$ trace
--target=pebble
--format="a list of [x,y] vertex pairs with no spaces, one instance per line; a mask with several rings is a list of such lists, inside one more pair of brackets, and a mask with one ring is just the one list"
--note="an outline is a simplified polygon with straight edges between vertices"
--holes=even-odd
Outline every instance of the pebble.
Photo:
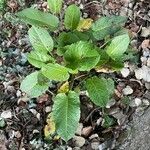
[[97,138],[99,138],[98,134],[93,134],[88,138],[91,140]]
[[150,56],[147,60],[147,66],[150,67]]
[[84,138],[79,136],[75,136],[73,139],[73,140],[75,144],[75,146],[80,147],[82,147],[85,143],[85,139]]
[[141,36],[144,37],[148,37],[150,34],[150,27],[146,28],[147,27],[142,27],[142,29]]
[[81,123],[79,123],[77,130],[75,134],[81,136],[82,130],[83,128],[83,124]]
[[129,86],[125,86],[127,87],[123,89],[123,94],[125,95],[129,95],[133,93],[133,89]]
[[141,79],[143,78],[143,70],[140,68],[135,70],[135,75],[136,79],[140,80]]
[[149,91],[150,87],[150,83],[146,82],[145,85],[146,89],[148,89]]
[[81,150],[80,147],[74,147],[73,150]]
[[49,106],[48,106],[45,108],[45,112],[48,113],[52,111],[52,108]]
[[139,98],[135,98],[135,101],[134,99],[136,106],[140,106],[142,103],[141,99]]
[[84,137],[88,137],[89,135],[93,130],[92,126],[90,126],[83,128],[82,133],[82,134]]
[[72,150],[72,148],[71,147],[67,147],[67,150]]
[[106,108],[110,108],[111,106],[115,105],[116,102],[115,99],[111,99],[110,102],[109,100],[106,106]]
[[6,124],[5,120],[3,120],[5,119],[0,117],[0,128],[3,128]]
[[127,68],[123,68],[121,71],[121,73],[123,77],[127,77],[130,73],[130,70]]
[[150,40],[148,39],[147,39],[143,41],[141,45],[142,48],[145,49],[149,47],[150,47]]
[[143,103],[145,106],[149,106],[150,104],[150,103],[147,99],[143,99]]
[[7,111],[3,111],[1,114],[1,117],[5,119],[11,119],[12,117],[12,115],[11,110],[5,110]]
[[98,150],[99,148],[99,142],[92,142],[91,144],[91,148],[94,150]]

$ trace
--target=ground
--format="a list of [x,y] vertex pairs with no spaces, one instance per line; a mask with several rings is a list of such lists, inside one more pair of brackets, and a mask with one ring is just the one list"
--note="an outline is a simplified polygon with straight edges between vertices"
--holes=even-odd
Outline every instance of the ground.
[[126,61],[121,72],[108,74],[116,81],[115,99],[112,99],[108,105],[108,113],[117,119],[117,124],[108,129],[96,128],[101,121],[100,110],[87,101],[87,100],[83,93],[82,100],[82,104],[81,109],[83,113],[80,122],[76,136],[66,144],[61,141],[45,141],[43,129],[46,124],[46,118],[52,107],[52,96],[48,93],[37,99],[28,99],[21,91],[19,87],[23,78],[35,69],[27,63],[26,54],[32,49],[27,34],[28,28],[25,24],[21,23],[15,15],[16,12],[25,8],[32,6],[45,10],[47,5],[44,1],[36,0],[32,1],[24,0],[9,0],[4,7],[4,11],[0,17],[0,41],[1,45],[0,50],[0,150],[10,149],[11,150],[40,150],[63,149],[66,147],[70,150],[76,150],[81,149],[85,150],[100,149],[100,150],[107,149],[134,150],[146,150],[150,149],[149,140],[148,142],[150,130],[149,126],[150,122],[149,108],[150,100],[150,25],[150,2],[147,0],[103,0],[99,1],[81,0],[65,0],[65,4],[68,5],[72,3],[79,5],[83,13],[83,17],[87,16],[95,20],[96,19],[103,15],[120,15],[127,16],[128,20],[125,27],[129,30],[132,36],[131,43],[131,47],[134,49],[135,53],[130,61]]

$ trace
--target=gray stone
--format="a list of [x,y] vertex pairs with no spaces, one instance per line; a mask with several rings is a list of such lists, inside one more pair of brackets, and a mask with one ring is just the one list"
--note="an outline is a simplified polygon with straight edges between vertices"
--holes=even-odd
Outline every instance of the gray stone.
[[98,150],[99,148],[99,142],[92,142],[91,144],[91,148],[94,150]]
[[79,136],[75,136],[73,139],[74,142],[76,147],[82,147],[85,143],[85,139],[84,138]]
[[146,28],[147,27],[142,27],[142,29],[141,36],[144,37],[148,37],[150,34],[150,27]]
[[135,114],[134,113],[133,120],[130,124],[131,130],[131,131],[128,136],[127,139],[125,139],[123,143],[120,144],[119,148],[116,149],[119,150],[149,150],[150,148],[150,141],[149,143],[150,137],[150,108],[148,108],[142,116],[138,116]]
[[125,95],[129,95],[133,93],[133,89],[129,86],[126,86],[123,90],[123,94]]
[[82,136],[81,135],[83,127],[83,124],[81,123],[79,123],[77,130],[75,134],[78,135]]

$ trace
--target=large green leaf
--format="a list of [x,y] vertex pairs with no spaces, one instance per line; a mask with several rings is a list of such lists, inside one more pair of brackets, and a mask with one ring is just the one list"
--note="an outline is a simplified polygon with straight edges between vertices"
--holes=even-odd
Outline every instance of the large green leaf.
[[109,79],[94,77],[91,78],[86,81],[86,87],[89,94],[90,99],[97,105],[101,107],[105,107],[108,102],[111,95],[113,94],[114,90],[114,84],[113,80]]
[[130,38],[129,38],[128,34],[124,34],[119,36],[118,36],[114,38],[111,42],[109,46],[108,46],[106,51],[109,56],[114,60],[118,60],[121,59],[121,58],[126,50],[127,50],[128,47],[130,42]]
[[73,70],[77,69],[81,71],[87,71],[95,67],[98,62],[100,58],[100,56],[96,49],[91,43],[82,41],[80,41],[78,42],[65,47],[66,49],[66,51],[64,55],[64,58],[66,62],[67,67],[73,69]]
[[120,16],[112,16],[110,17],[102,17],[95,22],[92,27],[94,37],[98,40],[102,40],[103,39],[107,36],[113,34],[121,29],[121,27],[126,21],[126,17]]
[[61,12],[63,0],[48,0],[48,3],[51,13],[57,14]]
[[17,13],[17,16],[21,18],[24,22],[32,25],[43,27],[47,27],[51,30],[55,30],[58,26],[59,21],[57,17],[49,13],[43,12],[42,11],[31,8],[26,8],[28,9],[25,9]]
[[28,32],[30,41],[35,50],[42,52],[44,51],[45,52],[49,52],[53,50],[53,46],[54,46],[53,40],[49,34],[48,31],[43,28],[39,27],[32,26],[29,30]]
[[57,133],[61,136],[63,140],[67,141],[73,137],[77,129],[79,120],[80,118],[80,104],[79,95],[76,93],[72,91],[69,91],[67,96],[65,93],[61,93],[57,95],[56,96],[54,100],[53,111],[53,115],[56,126]]
[[68,80],[69,76],[68,69],[65,67],[58,64],[48,64],[43,67],[42,68],[42,74],[46,77],[51,80],[61,81],[65,81]]
[[37,71],[35,72],[34,72],[27,76],[22,82],[20,88],[23,92],[27,93],[31,98],[34,98],[39,96],[43,94],[48,88],[48,84],[46,83],[40,84],[38,81],[39,72]]
[[64,23],[66,28],[69,29],[73,30],[76,29],[79,23],[80,19],[80,10],[78,6],[77,8],[77,6],[73,4],[74,5],[70,5],[66,10],[65,14]]
[[62,47],[69,45],[70,45],[77,42],[82,40],[83,41],[87,41],[89,40],[89,36],[85,33],[80,32],[76,31],[72,32],[67,32],[69,33],[64,32],[60,33],[58,40],[58,47],[57,51],[59,55],[63,55],[65,53],[66,49]]
[[29,62],[29,63],[38,68],[40,68],[44,66],[46,62],[47,63],[54,62],[54,60],[51,56],[46,53],[41,52],[37,51],[32,51],[28,54],[27,58]]

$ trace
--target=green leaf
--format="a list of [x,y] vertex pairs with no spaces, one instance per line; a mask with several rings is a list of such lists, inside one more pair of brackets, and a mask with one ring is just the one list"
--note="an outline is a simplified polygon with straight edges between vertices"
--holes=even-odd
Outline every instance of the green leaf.
[[43,67],[42,68],[42,74],[46,77],[51,80],[61,81],[65,81],[68,80],[69,76],[68,69],[65,67],[58,64],[48,64]]
[[91,78],[86,81],[86,87],[89,94],[90,99],[94,102],[93,103],[101,107],[105,107],[108,102],[110,97],[113,94],[114,90],[114,84],[113,80],[109,79],[94,77]]
[[82,40],[83,41],[87,41],[89,40],[89,36],[87,34],[76,31],[72,32],[67,32],[69,33],[64,32],[60,33],[58,40],[58,47],[57,51],[59,55],[63,55],[65,52],[66,51],[64,47],[63,49],[64,46],[70,45],[77,42]]
[[48,5],[50,9],[51,13],[58,14],[61,12],[63,0],[48,0]]
[[126,50],[127,50],[128,47],[130,42],[130,38],[129,38],[128,34],[123,34],[125,35],[121,35],[114,38],[111,42],[109,46],[108,46],[106,51],[109,56],[114,60],[118,59],[117,60],[121,59],[121,58]]
[[121,26],[125,23],[127,18],[122,16],[112,16],[110,17],[102,17],[95,22],[92,27],[94,37],[98,40],[102,40],[103,39],[107,36],[113,34],[121,29]]
[[28,9],[25,9],[17,13],[17,16],[21,18],[25,23],[29,23],[28,24],[37,26],[42,27],[47,27],[51,30],[53,30],[51,31],[55,30],[58,26],[59,21],[57,17],[49,13],[43,12],[42,11],[31,8],[26,8]]
[[57,133],[61,136],[63,140],[67,141],[73,137],[77,129],[79,120],[80,118],[80,104],[79,95],[73,91],[69,91],[67,96],[65,93],[63,93],[57,94],[54,100],[53,113],[52,113],[56,126]]
[[32,26],[29,30],[28,32],[30,41],[35,50],[41,52],[49,52],[53,50],[54,44],[52,37],[49,35],[48,31],[43,28]]
[[108,128],[112,126],[113,124],[114,126],[115,120],[111,117],[110,117],[107,115],[104,116],[104,121],[102,125],[103,127]]
[[45,53],[37,51],[32,51],[28,54],[27,58],[29,62],[29,63],[38,68],[40,68],[44,66],[46,62],[47,63],[54,62],[54,59],[49,55]]
[[78,6],[77,8],[77,6],[73,4],[74,5],[70,5],[66,10],[65,14],[64,23],[66,28],[69,29],[73,30],[76,29],[79,23],[80,19],[80,10]]
[[100,56],[96,49],[91,43],[82,41],[80,41],[78,42],[65,47],[66,49],[66,51],[64,55],[64,58],[66,62],[67,67],[73,69],[73,70],[78,69],[80,71],[87,71],[95,67],[98,62],[100,58]]
[[43,94],[48,88],[49,87],[47,83],[43,84],[42,85],[38,83],[38,78],[39,72],[37,71],[35,72],[34,72],[27,76],[22,82],[20,88],[23,92],[27,93],[31,98],[34,98],[39,96]]

